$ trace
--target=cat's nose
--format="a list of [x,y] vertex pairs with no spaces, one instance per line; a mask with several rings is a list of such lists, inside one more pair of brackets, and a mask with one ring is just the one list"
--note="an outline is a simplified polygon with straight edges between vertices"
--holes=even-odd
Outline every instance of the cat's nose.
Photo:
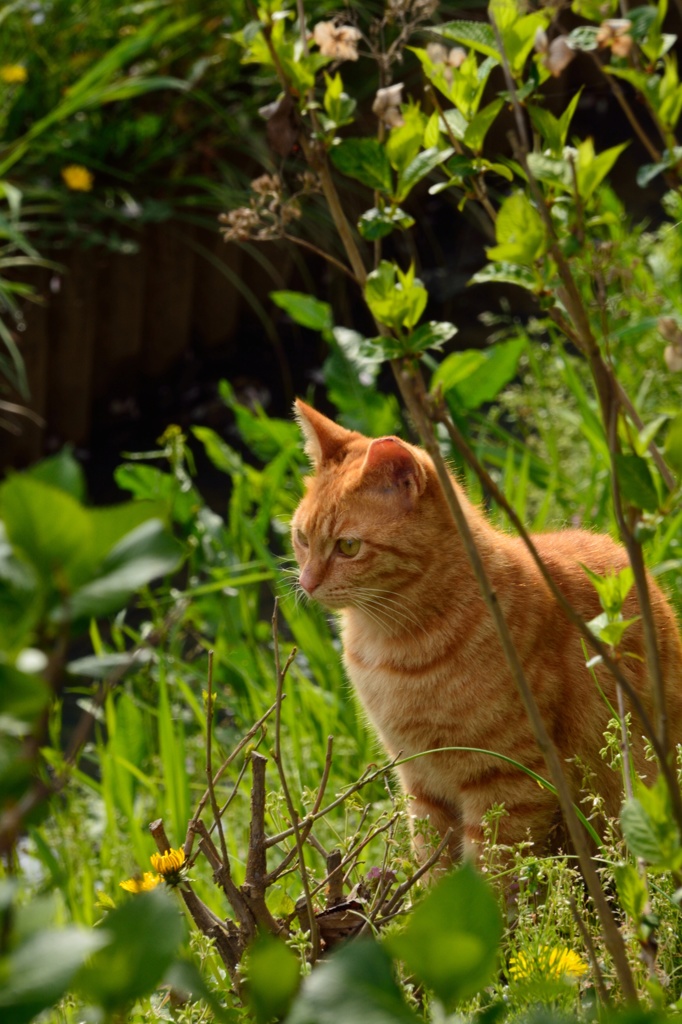
[[315,569],[317,568],[309,563],[302,569],[299,578],[299,582],[302,588],[311,596],[315,590],[319,585],[321,581],[321,574]]

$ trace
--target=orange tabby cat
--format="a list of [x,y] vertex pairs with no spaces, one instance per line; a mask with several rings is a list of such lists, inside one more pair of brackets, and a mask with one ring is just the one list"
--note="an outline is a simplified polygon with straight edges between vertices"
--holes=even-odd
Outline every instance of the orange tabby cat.
[[[341,427],[299,400],[295,409],[315,471],[291,522],[301,590],[328,608],[340,612],[345,665],[363,705],[389,754],[409,755],[446,746],[474,747],[499,752],[546,776],[547,771],[505,660],[495,630],[464,552],[428,453],[393,436],[371,440]],[[617,815],[622,797],[621,779],[598,755],[610,713],[586,666],[579,636],[558,607],[521,540],[494,529],[458,488],[458,493],[545,722],[578,796],[584,764],[590,769],[608,815]],[[559,816],[555,798],[519,769],[485,753],[445,752],[421,757],[399,768],[402,785],[412,799],[411,814],[428,819],[441,835],[453,827],[452,856],[472,854],[483,838],[482,817],[493,804],[504,803],[508,815],[500,820],[499,842],[512,844],[531,836],[541,850]],[[578,529],[534,536],[539,552],[569,600],[588,621],[601,611],[596,593],[579,562],[602,574],[627,565],[626,552],[609,538]],[[671,742],[682,742],[682,649],[674,614],[660,590],[652,583],[652,598],[666,687]],[[641,629],[638,624],[627,630],[622,668],[652,714]],[[649,775],[638,721],[632,723],[632,757],[638,774]],[[600,684],[613,707],[617,700],[611,674],[599,670]],[[637,612],[630,597],[624,610],[628,618]]]

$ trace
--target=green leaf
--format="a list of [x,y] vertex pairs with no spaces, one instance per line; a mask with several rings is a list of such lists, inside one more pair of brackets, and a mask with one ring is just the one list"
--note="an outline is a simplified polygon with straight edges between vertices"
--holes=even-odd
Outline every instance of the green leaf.
[[578,189],[583,202],[587,202],[612,168],[618,157],[629,144],[628,142],[610,148],[595,156],[594,145],[592,138],[588,138],[579,144],[576,165],[576,173]]
[[335,167],[342,173],[357,180],[372,189],[390,196],[392,189],[391,167],[385,149],[375,138],[351,138],[343,140],[330,150],[330,158]]
[[555,158],[539,153],[529,153],[527,159],[530,171],[536,178],[567,191],[572,192],[574,187],[573,174],[568,160]]
[[488,249],[487,254],[489,259],[530,266],[543,256],[547,248],[546,231],[540,215],[523,193],[516,193],[505,200],[499,211],[495,226],[497,245]]
[[27,1024],[41,1011],[53,1006],[63,995],[87,957],[100,949],[107,940],[107,933],[102,930],[92,930],[70,927],[62,929],[41,929],[14,948],[10,954],[0,958],[0,1017],[4,1024]]
[[467,46],[499,62],[500,56],[495,39],[494,31],[488,23],[484,22],[454,21],[440,25],[438,29],[439,34],[445,38]]
[[535,128],[539,131],[544,143],[543,148],[548,148],[554,158],[561,158],[566,141],[569,127],[582,93],[582,86],[575,94],[559,118],[555,117],[551,112],[542,107],[529,104],[527,109]]
[[365,338],[357,332],[341,327],[335,327],[330,345],[331,352],[323,367],[323,374],[329,397],[340,411],[339,421],[349,429],[357,430],[367,436],[384,436],[396,433],[400,420],[398,404],[394,395],[386,395],[376,389],[375,383],[384,354],[373,347],[368,348]]
[[473,866],[466,864],[436,884],[412,913],[403,932],[386,937],[385,946],[396,956],[404,961],[408,969],[438,997],[448,1010],[460,1002],[473,997],[492,979],[497,963],[498,947],[502,934],[502,921],[497,902],[491,890]]
[[495,99],[474,116],[466,130],[463,139],[464,143],[476,153],[480,153],[487,133],[504,104],[504,99]]
[[254,1011],[257,1024],[267,1024],[275,1018],[280,1019],[289,1009],[300,984],[301,976],[300,961],[290,948],[281,940],[269,935],[262,935],[250,946],[246,975],[248,986],[248,997]]
[[431,385],[431,390],[435,392],[439,387],[446,395],[459,384],[466,381],[477,369],[486,363],[485,355],[483,350],[470,349],[451,353],[438,366],[432,378]]
[[404,170],[399,176],[396,192],[396,200],[404,201],[414,186],[425,177],[436,167],[447,160],[455,151],[451,148],[438,149],[436,146],[419,153]]
[[328,303],[319,300],[312,296],[305,293],[290,291],[270,291],[270,297],[275,304],[287,313],[294,322],[304,327],[324,333],[331,330],[333,323],[331,307]]
[[166,530],[161,520],[148,520],[124,537],[113,549],[103,563],[100,576],[74,592],[69,602],[55,613],[55,618],[61,621],[66,618],[95,617],[113,612],[124,606],[136,591],[158,578],[166,575],[177,569],[184,555],[184,549]]
[[361,236],[368,241],[373,241],[387,236],[397,228],[403,230],[408,229],[414,225],[415,220],[400,207],[387,207],[383,209],[375,207],[364,212],[358,222],[358,229]]
[[419,1019],[403,1000],[400,988],[394,978],[390,958],[377,942],[367,939],[361,939],[341,947],[318,966],[304,981],[299,995],[285,1020],[285,1024],[418,1024]]
[[184,921],[178,904],[162,888],[136,895],[108,914],[103,925],[103,934],[108,943],[93,955],[76,979],[76,987],[90,1000],[110,1012],[150,993],[156,988],[173,961],[186,934]]
[[672,421],[667,432],[664,447],[664,453],[666,458],[670,465],[677,475],[682,477],[682,413],[679,413]]
[[457,328],[451,322],[443,322],[429,321],[416,328],[406,341],[406,347],[409,353],[416,355],[428,350],[438,350],[457,333]]
[[615,468],[618,485],[623,499],[635,507],[648,511],[656,511],[659,506],[659,498],[647,460],[633,453],[615,453]]
[[471,411],[496,398],[499,393],[515,376],[519,359],[526,345],[525,338],[515,338],[505,342],[498,343],[485,350],[471,350],[450,354],[437,369],[432,380],[432,389],[441,385],[446,395],[455,393],[458,406]]
[[70,447],[66,446],[57,454],[44,459],[34,465],[26,471],[29,476],[59,489],[70,495],[81,503],[85,500],[86,490],[85,476],[79,462],[74,458]]
[[270,417],[258,406],[254,411],[238,401],[231,385],[225,379],[219,382],[219,392],[222,399],[235,415],[240,436],[257,457],[267,463],[285,450],[299,451],[299,432],[296,424],[291,421]]
[[468,122],[462,113],[457,108],[453,107],[444,111],[442,117],[443,124],[442,129],[444,134],[451,133],[454,138],[458,141],[463,141],[468,126]]
[[513,284],[533,292],[537,292],[540,285],[537,275],[530,270],[515,264],[500,262],[492,262],[471,277],[469,284],[482,284],[491,282]]
[[31,562],[47,585],[52,587],[55,581],[68,588],[74,587],[91,575],[95,567],[95,560],[92,556],[94,533],[92,518],[79,502],[65,491],[24,474],[15,474],[0,487],[0,513],[5,522],[8,537],[13,546]]
[[404,123],[390,131],[386,144],[385,152],[390,164],[400,175],[405,169],[417,156],[422,146],[426,123],[426,119],[417,106],[411,105],[405,109],[403,116]]
[[414,273],[412,269],[404,273],[392,262],[382,260],[377,268],[368,275],[364,291],[366,302],[377,321],[397,330],[414,327],[423,313],[428,297],[428,293],[419,280],[414,278]]
[[660,774],[653,785],[648,788],[641,782],[636,782],[635,796],[624,804],[621,814],[621,826],[628,846],[633,856],[643,858],[653,871],[678,871],[682,865],[682,847],[678,830],[673,816],[669,793],[664,777]]
[[622,863],[615,866],[614,871],[614,876],[621,905],[627,914],[633,921],[638,922],[643,914],[649,898],[646,886],[637,868],[632,863]]
[[51,694],[46,682],[38,675],[25,673],[14,667],[0,661],[0,717],[7,716],[26,722],[32,722],[38,717],[50,702]]

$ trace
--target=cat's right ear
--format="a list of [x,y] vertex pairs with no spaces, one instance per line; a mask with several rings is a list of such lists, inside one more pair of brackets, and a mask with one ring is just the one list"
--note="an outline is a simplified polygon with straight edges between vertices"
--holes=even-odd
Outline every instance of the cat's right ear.
[[324,463],[334,458],[343,447],[347,445],[352,433],[321,414],[300,399],[296,399],[294,406],[294,413],[305,438],[305,451],[316,470]]

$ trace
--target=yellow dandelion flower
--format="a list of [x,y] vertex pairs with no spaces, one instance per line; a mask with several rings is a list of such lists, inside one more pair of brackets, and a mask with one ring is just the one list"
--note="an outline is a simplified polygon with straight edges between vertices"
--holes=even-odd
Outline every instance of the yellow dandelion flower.
[[542,944],[535,952],[521,951],[509,960],[509,973],[514,980],[524,981],[535,980],[571,980],[580,978],[588,972],[588,966],[580,955],[574,951],[565,947],[550,947]]
[[151,855],[150,859],[152,866],[163,878],[169,885],[177,885],[181,880],[182,874],[182,870],[185,860],[184,848],[166,850],[163,854],[158,853]]
[[25,66],[18,64],[9,64],[0,66],[0,81],[8,85],[21,84],[27,81],[28,76]]
[[61,172],[62,179],[68,188],[73,191],[91,191],[94,183],[94,176],[85,166],[74,164],[63,168]]
[[120,887],[129,892],[136,893],[148,891],[152,890],[163,880],[161,875],[146,871],[142,877],[135,877],[119,882]]

